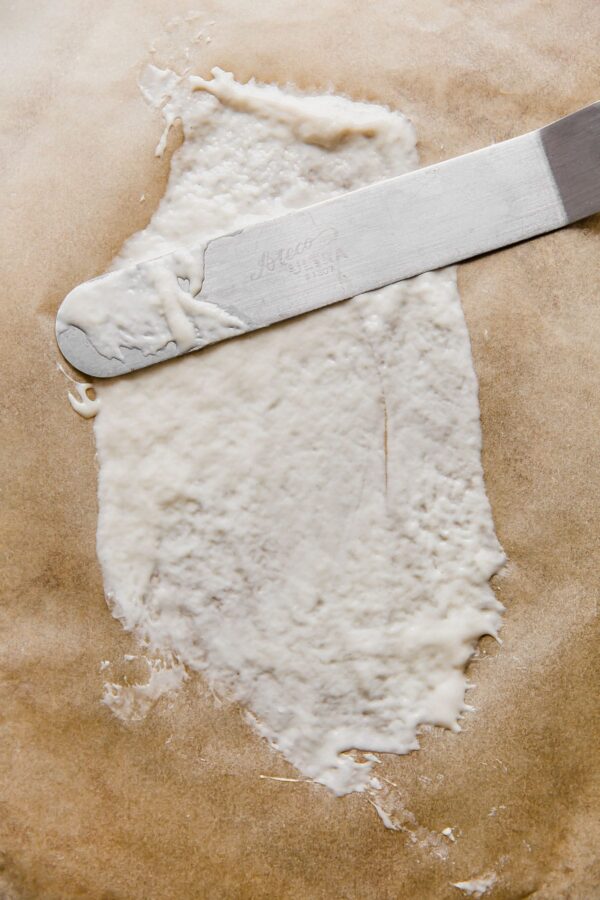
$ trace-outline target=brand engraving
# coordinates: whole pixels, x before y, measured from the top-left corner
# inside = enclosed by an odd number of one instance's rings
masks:
[[[251,280],[256,281],[284,272],[301,277],[308,281],[335,273],[339,274],[339,260],[348,258],[346,253],[338,246],[334,246],[338,231],[331,225],[299,241],[295,244],[282,247],[272,252],[265,251],[259,258],[257,268],[250,276]]]

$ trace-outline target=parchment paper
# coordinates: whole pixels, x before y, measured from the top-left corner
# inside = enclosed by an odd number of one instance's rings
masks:
[[[464,0],[268,0],[76,2],[4,3],[0,10],[2,136],[1,462],[0,897],[8,898],[295,898],[461,898],[451,883],[495,872],[498,881],[486,897],[591,898],[598,894],[598,671],[596,602],[600,588],[599,535],[600,307],[598,219],[464,265],[459,277],[480,385],[486,479],[498,532],[511,563],[494,587],[507,608],[501,648],[487,638],[469,672],[476,715],[466,715],[461,735],[436,730],[424,735],[420,753],[385,760],[383,771],[407,830],[387,832],[364,796],[336,799],[319,786],[267,777],[297,778],[297,773],[246,727],[238,707],[218,703],[195,678],[177,696],[162,700],[143,723],[125,728],[100,702],[106,659],[113,679],[140,675],[135,663],[122,660],[137,647],[106,609],[95,553],[96,478],[91,424],[72,413],[53,338],[53,317],[61,299],[78,282],[101,272],[125,238],[146,223],[163,190],[176,132],[162,161],[152,155],[163,125],[141,99],[136,77],[149,59],[207,73],[214,63],[247,77],[346,92],[354,98],[383,101],[408,113],[417,125],[422,162],[436,161],[534,128],[599,98],[600,11],[597,0],[510,0],[499,4]],[[452,826],[457,842],[439,834]]]

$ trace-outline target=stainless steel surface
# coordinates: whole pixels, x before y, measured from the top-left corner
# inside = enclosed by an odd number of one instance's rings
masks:
[[[569,222],[573,222],[592,214],[600,210],[600,103],[596,103],[567,116],[540,130],[541,139],[553,176],[558,187]]]
[[[198,299],[215,304],[242,321],[247,332],[434,269],[559,228],[600,209],[600,102],[536,131],[345,195],[215,239],[192,251],[204,267]],[[80,288],[75,288],[65,301],[57,316],[57,340],[65,358],[80,371],[98,377],[119,375],[190,351],[180,351],[173,340],[154,355],[127,348],[119,359],[100,354],[81,329],[66,321],[63,311],[68,300],[69,318],[76,312]],[[102,286],[114,294],[128,277],[128,269],[95,280],[95,295]],[[153,263],[136,266],[135,278],[143,282]]]

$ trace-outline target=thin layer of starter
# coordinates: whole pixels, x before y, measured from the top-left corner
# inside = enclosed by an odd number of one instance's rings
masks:
[[[95,424],[99,464],[98,551],[113,612],[156,651],[201,674],[213,689],[243,704],[254,726],[305,775],[340,793],[364,789],[372,780],[372,760],[360,761],[350,750],[404,753],[418,746],[418,725],[429,722],[455,728],[464,706],[464,667],[481,635],[498,631],[501,608],[487,582],[503,561],[483,483],[477,385],[453,269],[447,269],[395,285],[120,380],[95,385],[101,405]],[[417,161],[413,127],[400,113],[331,95],[311,96],[254,83],[242,85],[217,69],[207,82],[150,69],[143,84],[145,95],[162,107],[167,123],[182,120],[185,140],[173,157],[167,191],[148,227],[128,240],[114,264],[118,268],[415,167]]]

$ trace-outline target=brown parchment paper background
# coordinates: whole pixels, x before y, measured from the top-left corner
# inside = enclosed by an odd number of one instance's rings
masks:
[[[204,75],[216,63],[236,73],[321,90],[331,85],[355,98],[382,101],[406,111],[417,125],[422,162],[436,161],[537,127],[600,97],[600,7],[597,0],[418,0],[196,0],[154,0],[19,2],[0,6],[1,202],[1,440],[0,897],[4,900],[39,898],[366,898],[448,898],[465,896],[449,883],[496,872],[491,899],[599,897],[597,748],[599,735],[596,603],[600,586],[600,391],[599,218],[462,266],[459,277],[480,386],[486,480],[499,536],[511,563],[494,587],[507,608],[501,648],[487,638],[469,671],[476,714],[467,715],[460,735],[437,730],[424,735],[420,753],[385,760],[383,772],[406,811],[405,831],[387,831],[364,796],[336,799],[317,786],[261,776],[296,777],[297,773],[246,727],[237,706],[218,705],[195,678],[175,697],[164,698],[142,723],[125,728],[100,702],[106,658],[111,679],[140,674],[122,655],[137,652],[134,641],[108,613],[95,557],[96,483],[92,425],[71,412],[53,338],[53,316],[62,298],[76,283],[101,272],[127,235],[145,225],[163,190],[176,132],[162,161],[152,154],[163,125],[142,100],[135,80],[148,58],[182,67],[187,62]],[[450,825],[455,844],[438,834]],[[433,851],[446,845],[446,860]]]

